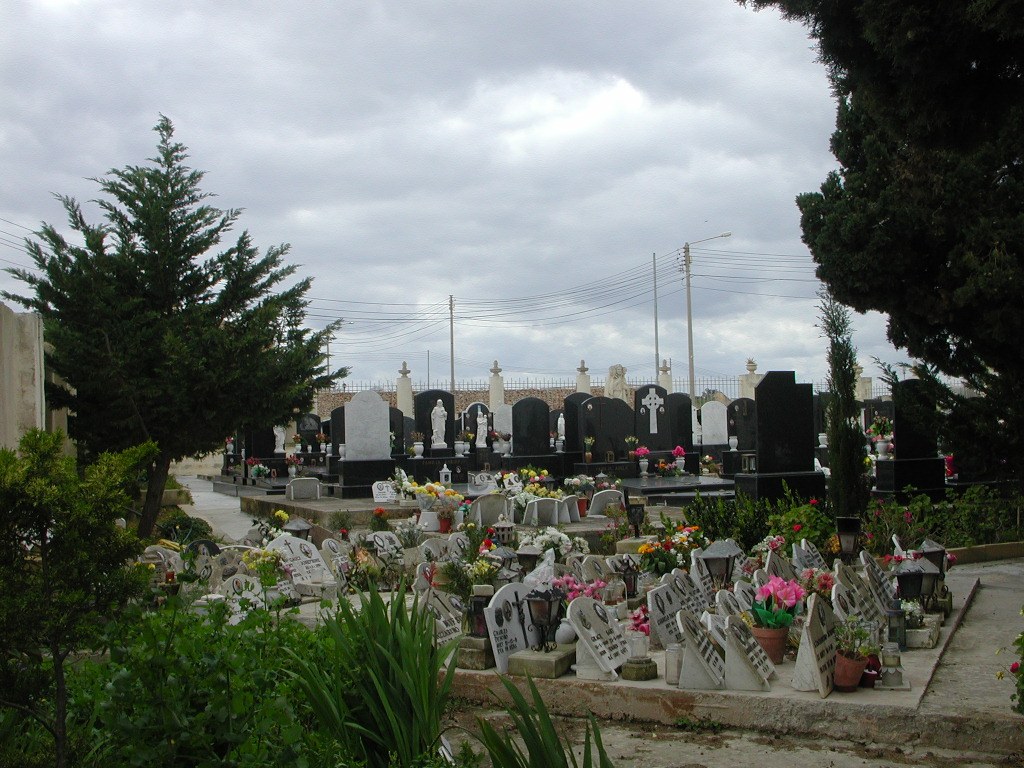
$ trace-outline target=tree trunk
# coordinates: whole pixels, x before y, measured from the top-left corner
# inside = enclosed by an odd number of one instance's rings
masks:
[[[146,538],[152,535],[161,505],[163,492],[169,472],[171,457],[161,452],[150,467],[146,496],[138,529],[138,538]]]

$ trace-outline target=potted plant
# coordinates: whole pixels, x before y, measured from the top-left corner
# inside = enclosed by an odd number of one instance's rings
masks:
[[[388,523],[387,510],[382,507],[377,507],[373,509],[372,516],[370,520],[370,529],[373,531],[386,531],[391,529]]]
[[[754,622],[752,633],[774,664],[780,664],[784,659],[789,630],[800,604],[806,593],[797,580],[788,581],[776,576],[771,576],[768,582],[759,589],[751,610]]]
[[[878,653],[878,646],[872,642],[872,634],[867,623],[857,617],[849,616],[844,623],[837,624],[835,632],[836,644],[836,662],[834,674],[834,686],[837,691],[848,692],[856,690],[867,665],[869,655]]]
[[[630,461],[635,460],[638,456],[636,450],[639,440],[636,436],[628,436],[623,439],[627,449],[627,456]]]
[[[631,454],[637,458],[639,462],[639,468],[642,474],[646,475],[649,465],[649,461],[650,449],[645,446],[638,446]]]
[[[327,448],[328,435],[322,432],[316,433],[316,441],[319,443],[321,452],[325,452]]]
[[[422,458],[424,449],[424,434],[419,432],[411,432],[410,438],[412,441],[412,456],[415,458]]]
[[[454,519],[457,505],[444,499],[440,499],[434,504],[433,508],[436,513],[439,523],[439,532],[444,533],[449,533],[452,527],[452,523]]]
[[[296,446],[301,446],[302,442],[302,438],[300,434],[294,434],[292,438],[293,444]]]
[[[584,439],[585,453],[584,458],[586,463],[592,462],[593,455],[592,450],[596,440],[594,436],[586,436]]]
[[[287,467],[288,473],[290,477],[295,477],[297,473],[297,468],[302,462],[301,458],[294,454],[288,454],[285,458],[285,462]]]

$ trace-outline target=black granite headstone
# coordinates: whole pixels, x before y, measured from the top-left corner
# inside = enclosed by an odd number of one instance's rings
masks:
[[[332,444],[337,455],[337,446],[345,443],[345,405],[337,407],[331,411],[330,418],[331,426]]]
[[[625,438],[633,434],[635,413],[623,400],[600,396],[591,398],[582,404],[580,421],[581,435],[595,437],[595,442],[592,451],[595,457],[602,459],[609,453],[619,458],[625,454]]]
[[[392,455],[405,453],[405,418],[403,413],[399,408],[389,407],[389,430],[392,436],[391,445],[391,451]]]
[[[246,458],[271,459],[275,457],[276,439],[272,428],[260,428],[248,431],[245,435]]]
[[[302,438],[303,444],[307,446],[319,445],[316,435],[321,432],[321,421],[319,415],[308,413],[299,417],[297,421],[298,432]]]
[[[684,393],[671,393],[666,396],[666,406],[671,447],[682,446],[688,453],[694,453],[693,434],[693,409],[691,397]]]
[[[428,390],[414,395],[414,415],[416,426],[416,431],[424,434],[424,445],[429,447],[432,440],[432,431],[431,413],[440,399],[447,414],[445,430],[445,442],[450,447],[454,445],[455,420],[454,397],[452,393],[441,390]]]
[[[814,446],[817,442],[813,430],[813,388],[811,384],[797,384],[794,371],[769,371],[756,387],[757,445],[757,471],[762,474],[773,473],[807,472],[814,470]]]
[[[668,395],[666,388],[653,384],[645,384],[635,389],[634,396],[635,425],[633,434],[638,438],[640,445],[644,445],[653,451],[670,450],[676,445],[672,439],[666,402]]]
[[[893,402],[895,410],[893,442],[897,459],[936,458],[938,445],[936,404],[930,395],[926,384],[918,380],[910,379],[897,382],[893,388]]]
[[[563,402],[563,411],[565,418],[566,441],[564,448],[566,452],[583,452],[580,429],[580,408],[585,401],[592,397],[588,393],[575,392],[566,397]]]
[[[738,398],[727,405],[728,431],[730,437],[735,436],[737,440],[737,451],[751,451],[756,449],[757,427],[757,411],[756,402],[749,398]]]
[[[513,454],[519,456],[534,456],[550,453],[549,428],[549,405],[544,401],[535,397],[528,397],[515,402],[512,407],[513,439]]]

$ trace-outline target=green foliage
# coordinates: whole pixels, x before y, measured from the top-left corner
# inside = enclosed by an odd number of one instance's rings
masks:
[[[835,520],[827,509],[827,505],[815,499],[802,503],[788,492],[783,503],[790,505],[788,509],[769,516],[768,521],[769,533],[774,535],[781,534],[791,541],[806,539],[811,542],[823,553],[833,550],[830,540],[836,532]]]
[[[333,531],[339,531],[341,530],[352,531],[352,521],[351,514],[345,510],[337,510],[330,513],[329,518],[329,525]]]
[[[677,729],[687,732],[702,733],[717,733],[724,730],[724,725],[718,721],[688,718],[689,717],[681,717],[676,720],[674,724]]]
[[[294,678],[304,699],[308,701],[320,731],[340,744],[344,752],[366,761],[368,768],[414,768],[421,759],[437,750],[442,729],[441,723],[454,675],[440,676],[457,648],[451,644],[441,648],[434,647],[434,616],[414,601],[410,608],[402,597],[405,589],[400,589],[387,605],[375,589],[363,594],[358,612],[345,601],[340,601],[337,613],[325,621],[326,659],[313,661],[294,653]]]
[[[835,627],[836,647],[838,652],[852,659],[861,659],[878,652],[878,645],[872,641],[874,633],[870,624],[863,620],[853,616],[848,616],[844,622],[838,622]]]
[[[200,539],[208,539],[213,535],[212,527],[204,520],[188,515],[180,509],[175,509],[174,511],[166,515],[158,521],[158,529],[162,537],[186,545],[192,541]]]
[[[828,499],[836,517],[859,517],[869,497],[870,485],[865,473],[863,449],[864,439],[859,423],[860,411],[856,398],[856,350],[852,342],[852,328],[850,311],[824,290],[821,305],[821,327],[829,342],[827,357],[829,365],[828,383],[830,391],[826,407],[826,427],[831,475],[828,485]]]
[[[935,3],[930,0],[879,0],[868,5],[820,0],[749,0],[756,7],[772,6],[809,27],[839,102],[831,145],[840,167],[829,174],[817,192],[798,196],[803,237],[818,265],[818,275],[838,300],[860,312],[875,310],[888,314],[888,339],[947,375],[962,378],[984,398],[967,406],[980,423],[959,433],[973,436],[972,446],[996,445],[1007,463],[988,465],[1020,479],[1024,445],[1017,426],[1024,421],[1024,358],[1018,353],[1024,325],[1019,303],[1024,281],[1024,224],[1019,211],[1024,191],[1024,80],[1019,75],[1024,65],[1020,4],[983,2]]]
[[[733,499],[708,499],[698,495],[686,509],[686,518],[689,524],[700,526],[703,534],[713,541],[724,538],[732,538],[745,551],[749,551],[768,534],[768,517],[776,507],[772,502],[764,500],[755,500],[742,494]]]
[[[1016,668],[1011,667],[1011,672],[1014,676],[1015,680],[1015,693],[1011,696],[1011,700],[1015,702],[1013,708],[1018,713],[1024,715],[1024,631],[1018,634],[1013,643],[1016,657]],[[1024,617],[1024,607],[1019,613]]]
[[[526,678],[533,703],[528,702],[515,685],[503,676],[501,680],[512,701],[507,709],[523,746],[499,734],[489,722],[480,719],[481,738],[494,768],[570,768],[590,768],[596,764],[600,768],[613,768],[613,764],[604,748],[596,720],[590,716],[584,739],[582,762],[578,761],[572,745],[568,740],[563,741],[532,678]]]
[[[95,706],[101,728],[96,738],[102,738],[108,759],[115,765],[145,765],[161,768],[239,764],[258,766],[297,764],[304,751],[303,721],[310,716],[285,669],[298,654],[322,662],[323,656],[313,633],[296,621],[284,620],[263,609],[252,610],[236,625],[231,625],[226,605],[213,605],[207,616],[184,610],[178,598],[170,598],[164,608],[145,613],[131,612],[114,626],[110,634],[110,662],[85,664],[78,679],[76,707],[83,712]]]
[[[66,754],[66,660],[71,653],[98,647],[106,620],[142,590],[146,578],[140,569],[127,564],[141,550],[137,539],[114,523],[131,507],[126,490],[139,469],[156,451],[151,443],[116,454],[102,454],[80,479],[74,460],[63,454],[64,435],[32,430],[21,439],[18,453],[0,449],[0,595],[0,706],[16,707],[31,714],[52,734],[55,744],[54,764],[64,766]]]
[[[97,181],[102,197],[96,201],[103,214],[103,223],[89,224],[77,200],[61,197],[70,228],[82,243],[72,244],[57,227],[45,223],[38,234],[41,242],[25,242],[34,268],[8,270],[28,286],[30,296],[4,295],[43,315],[50,352],[46,363],[62,383],[47,387],[52,407],[67,407],[73,414],[68,427],[84,457],[153,440],[160,448],[149,464],[147,497],[139,530],[142,537],[151,534],[171,460],[220,449],[225,434],[282,422],[311,405],[313,393],[344,373],[325,371],[324,341],[336,326],[313,332],[304,326],[309,278],[283,288],[297,268],[283,264],[289,246],[274,246],[261,255],[246,231],[224,249],[218,250],[241,214],[236,208],[223,211],[205,204],[210,195],[199,188],[204,174],[186,166],[186,148],[173,140],[173,125],[163,116],[154,129],[160,139],[150,165],[113,169]]]

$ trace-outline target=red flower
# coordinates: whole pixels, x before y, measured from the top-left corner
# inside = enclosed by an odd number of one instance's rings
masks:
[[[487,528],[486,532],[488,536],[493,536],[496,532],[494,528],[492,527],[488,527],[490,528]]]
[[[374,516],[379,517],[385,517],[387,513],[386,509],[382,507],[378,507],[373,510]]]
[[[672,542],[668,540],[667,540],[662,543],[662,545],[663,549],[667,551],[671,551],[673,547]]]
[[[799,532],[802,528],[801,524],[797,523],[792,526],[792,530],[795,532]]]
[[[1018,674],[1020,667],[1020,662],[1015,661],[1009,666],[1009,671],[1014,674]]]
[[[818,505],[819,501],[815,498],[811,498],[809,502],[810,505],[814,506]]]

